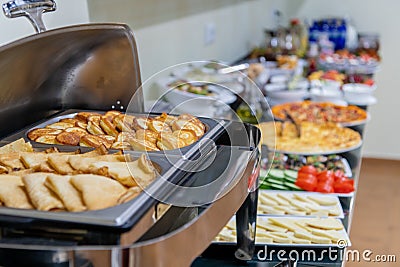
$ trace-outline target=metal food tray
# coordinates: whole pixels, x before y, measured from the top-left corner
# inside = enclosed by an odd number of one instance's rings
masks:
[[[314,192],[291,191],[279,190],[269,190],[259,189],[259,195],[263,193],[274,194],[272,195],[283,194],[297,194],[305,197],[310,196],[317,196],[323,198],[334,198],[336,202],[336,204],[334,205],[328,206],[324,209],[328,209],[334,206],[335,207],[339,209],[339,215],[335,216],[326,216],[310,215],[306,215],[302,216],[288,214],[282,215],[262,214],[258,213],[259,216],[270,216],[285,217],[289,217],[289,216],[306,218],[317,217],[326,217],[343,219],[344,218],[344,214],[343,209],[338,196],[333,194],[325,194]],[[260,202],[260,197],[259,200]]]
[[[158,196],[167,198],[172,192],[167,192],[163,187],[163,183],[167,181],[174,184],[180,184],[188,183],[188,179],[185,178],[185,172],[180,171],[177,166],[187,166],[188,162],[188,158],[198,157],[202,155],[207,155],[207,150],[209,143],[205,142],[201,145],[202,150],[200,155],[200,149],[192,144],[179,150],[171,150],[152,152],[152,153],[141,151],[124,151],[132,156],[133,159],[138,158],[142,153],[146,153],[151,161],[160,167],[162,175],[157,178],[143,191],[134,199],[126,203],[105,209],[92,211],[78,212],[47,212],[34,210],[30,210],[7,208],[0,208],[0,226],[3,219],[8,225],[9,219],[4,216],[14,216],[16,224],[26,225],[31,223],[43,226],[59,226],[61,222],[64,227],[75,227],[87,229],[87,228],[100,227],[111,231],[124,232],[130,230],[153,207],[159,202],[145,192],[156,192]],[[26,134],[31,130],[37,128],[44,127],[63,118],[69,118],[75,116],[77,112],[88,111],[88,110],[67,110],[56,114],[5,138],[0,141],[1,144],[6,144],[16,140],[22,138],[31,143],[36,150],[43,150],[50,147],[55,147],[62,151],[73,151],[80,149],[84,152],[95,148],[75,146],[46,144],[31,141]],[[229,125],[230,123],[224,120],[219,121],[203,118],[199,118],[206,126],[206,133],[201,137],[215,140],[224,133],[224,125]],[[133,115],[152,115],[156,116],[157,114],[138,113]],[[103,112],[97,111],[89,110],[91,112]],[[117,151],[109,149],[110,152]]]
[[[66,118],[73,118],[79,112],[92,112],[99,113],[100,116],[105,113],[104,111],[88,110],[68,110],[57,114],[53,116],[25,129],[2,140],[9,141],[14,141],[22,137],[27,141],[31,142],[35,144],[54,146],[50,144],[39,143],[29,139],[27,135],[31,130],[38,128],[45,128],[46,126],[59,121]],[[220,120],[217,121],[212,119],[199,117],[198,118],[205,126],[205,134],[196,142],[188,146],[178,149],[174,149],[184,152],[188,151],[188,150],[201,140],[206,139],[215,139],[224,132],[224,127],[230,123],[228,121]],[[140,116],[147,116],[152,117],[160,115],[162,113],[129,113],[129,115]],[[159,152],[160,151],[146,151],[149,153]],[[174,150],[163,150],[160,152],[166,151],[174,151]],[[73,147],[81,147],[79,146],[70,146]],[[63,146],[62,144],[59,145]]]
[[[143,190],[137,197],[125,203],[105,209],[80,212],[55,212],[34,210],[0,207],[0,225],[3,218],[2,215],[21,217],[21,219],[16,218],[16,223],[20,222],[24,223],[34,223],[34,220],[38,220],[38,222],[48,224],[69,223],[74,226],[81,225],[93,225],[106,227],[110,230],[112,228],[119,231],[125,231],[132,227],[150,208],[156,204],[156,200],[151,197]],[[166,158],[161,155],[153,154],[149,154],[148,157],[153,162],[164,178],[172,181],[177,182],[174,175],[174,171]],[[158,181],[160,177],[159,175],[145,190],[156,190],[160,185]],[[129,152],[133,159],[137,159],[143,152]],[[52,145],[62,151],[72,151],[62,146]],[[42,150],[45,148],[35,148],[35,150]]]
[[[339,230],[340,234],[346,239],[340,240],[336,243],[328,244],[296,244],[292,243],[288,244],[282,243],[255,243],[256,247],[261,247],[268,246],[268,248],[275,247],[280,247],[285,248],[283,247],[302,248],[338,248],[342,249],[346,247],[350,247],[351,243],[348,235],[344,227],[342,230]],[[212,244],[219,245],[235,246],[237,242],[231,242],[213,241]],[[257,220],[268,220],[268,218],[283,218],[278,216],[257,216]],[[308,218],[296,216],[286,216],[286,218],[293,220],[304,219]],[[236,216],[233,216],[230,221],[234,221]],[[341,222],[340,218],[335,220]]]

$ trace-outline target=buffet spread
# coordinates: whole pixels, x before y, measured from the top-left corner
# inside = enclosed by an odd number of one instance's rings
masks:
[[[176,110],[181,114],[169,114],[170,109],[159,113],[144,111],[139,68],[133,35],[125,25],[95,24],[58,29],[24,39],[1,49],[0,53],[10,60],[20,53],[34,54],[39,44],[47,46],[48,54],[42,54],[44,62],[52,62],[56,71],[44,71],[48,77],[33,77],[41,81],[7,87],[10,93],[9,102],[1,103],[5,111],[0,121],[5,120],[8,114],[31,114],[3,130],[0,151],[0,253],[5,256],[0,265],[9,266],[8,258],[18,263],[18,251],[30,250],[38,244],[42,250],[51,251],[47,258],[55,258],[54,250],[67,253],[65,262],[73,263],[79,260],[96,261],[95,250],[102,251],[106,264],[111,264],[116,257],[123,266],[173,266],[189,265],[199,255],[205,258],[219,256],[252,262],[265,245],[289,250],[338,248],[338,254],[350,245],[349,232],[361,158],[361,150],[364,126],[370,117],[364,106],[371,102],[366,101],[355,107],[349,94],[346,98],[343,82],[356,78],[338,72],[336,67],[349,64],[345,59],[353,59],[351,54],[340,51],[331,56],[321,55],[318,62],[325,69],[305,77],[298,77],[298,69],[306,66],[296,56],[278,55],[275,62],[247,62],[231,67],[214,62],[194,65],[173,75],[166,81],[158,83],[164,95],[163,100],[173,106],[175,100],[199,99],[219,110],[219,101],[237,111],[240,121],[202,117],[205,106],[188,105]],[[95,69],[88,63],[82,67],[82,62],[94,56],[102,63],[111,60],[105,51],[118,54],[117,63],[123,63],[126,72],[114,79],[114,74],[122,70],[114,64],[104,64],[104,70]],[[204,192],[188,194],[180,188],[199,188],[208,183],[214,186],[207,193],[207,202],[201,203]],[[244,75],[261,88],[262,101],[250,93],[248,83],[242,81]],[[358,63],[365,69],[377,68],[375,58],[369,63],[361,56]],[[58,57],[60,44],[74,43],[75,47]],[[172,250],[184,252],[178,258],[166,254]],[[243,99],[250,94],[251,102],[243,110]],[[28,100],[21,104],[18,99],[21,92]],[[197,240],[190,249],[186,246],[189,239]],[[39,262],[49,260],[38,251]],[[264,105],[266,101],[272,106],[271,113]],[[327,99],[318,102],[320,96],[333,96]],[[374,82],[366,79],[365,84],[372,87]],[[5,75],[11,71],[0,66]],[[103,79],[111,82],[98,86]],[[258,125],[244,123],[256,120]],[[183,199],[186,205],[178,205]],[[80,72],[71,78],[73,72]]]

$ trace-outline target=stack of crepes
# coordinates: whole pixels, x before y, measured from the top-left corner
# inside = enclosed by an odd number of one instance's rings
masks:
[[[80,151],[72,152],[59,152],[55,147],[42,152],[34,152],[31,145],[21,139],[0,148],[0,201],[2,205],[11,208],[34,209],[45,211],[67,211],[76,212],[103,209],[123,203],[132,199],[154,180],[157,175],[157,170],[143,153],[137,160],[132,160],[130,156],[121,153],[109,154],[105,147],[100,147],[90,152],[80,154]]]

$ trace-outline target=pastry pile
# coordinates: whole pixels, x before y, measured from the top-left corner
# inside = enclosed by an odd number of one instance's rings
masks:
[[[92,151],[82,154],[78,151],[74,152],[60,152],[54,148],[41,152],[34,152],[30,144],[21,139],[0,148],[0,203],[4,206],[13,208],[34,209],[45,211],[66,211],[77,212],[102,209],[114,206],[131,200],[156,178],[157,170],[144,154],[134,161],[129,155],[124,155],[120,152],[113,154],[109,154],[106,148],[102,146]]]
[[[46,125],[45,128],[35,128],[28,133],[28,138],[33,141],[40,143],[92,147],[99,147],[103,144],[106,148],[117,149],[123,149],[141,151],[154,151],[176,149],[189,145],[197,141],[205,132],[205,125],[197,118],[187,114],[183,114],[179,116],[172,116],[165,113],[156,117],[136,117],[131,115],[123,114],[117,111],[109,111],[103,114],[92,112],[79,112],[74,117],[61,119],[60,121]]]

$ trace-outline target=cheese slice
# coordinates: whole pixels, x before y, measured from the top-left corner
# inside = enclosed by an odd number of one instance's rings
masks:
[[[310,219],[306,221],[306,224],[309,226],[316,228],[328,230],[340,230],[344,229],[344,227],[342,223],[338,220],[333,218],[324,218],[322,219]]]

